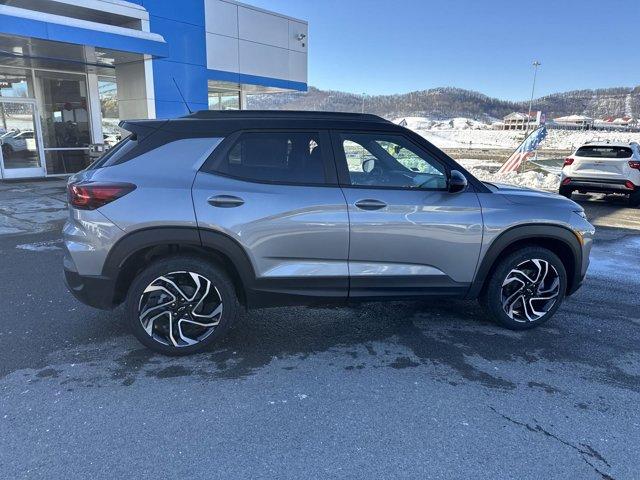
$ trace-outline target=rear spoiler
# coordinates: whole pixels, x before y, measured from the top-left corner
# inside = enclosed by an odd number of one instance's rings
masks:
[[[155,132],[168,122],[168,120],[124,120],[119,123],[119,127],[132,133],[137,139],[139,143]]]

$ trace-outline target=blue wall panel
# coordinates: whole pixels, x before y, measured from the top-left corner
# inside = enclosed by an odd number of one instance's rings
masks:
[[[160,101],[156,100],[156,114],[158,118],[173,118],[186,115],[189,113],[184,103],[180,102]],[[194,112],[200,110],[207,110],[208,106],[206,103],[189,103],[189,108]]]
[[[8,15],[0,15],[0,33],[11,34],[26,37],[31,37],[54,41],[101,47],[128,52],[149,54],[155,56],[164,56],[169,53],[167,44],[160,41],[130,37],[126,35],[90,30],[89,29],[58,24],[39,20],[22,18]]]
[[[195,25],[204,27],[205,23],[204,0],[143,0],[136,2],[144,7],[152,14],[157,17],[161,17]]]
[[[169,46],[169,52],[168,59],[177,62],[206,66],[206,40],[204,27],[200,27],[190,24],[158,17],[154,16],[151,20],[152,31],[162,35]]]
[[[205,74],[205,68],[200,66],[164,60],[158,60],[153,62],[153,66],[155,93],[156,100],[167,101],[183,101],[180,95],[180,91],[185,99],[190,102],[201,103],[207,103],[207,78]],[[176,82],[180,89],[176,87]]]
[[[204,23],[204,0],[182,0],[178,2],[162,0],[143,0],[139,2],[150,14],[150,30],[163,36],[169,45],[169,55],[161,61],[153,59],[153,71],[157,118],[169,118],[187,113],[180,92],[180,90],[192,110],[207,109],[206,44],[206,37]],[[180,89],[176,88],[176,82]]]

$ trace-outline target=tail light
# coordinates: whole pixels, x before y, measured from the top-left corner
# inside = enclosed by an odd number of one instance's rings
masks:
[[[564,160],[563,167],[566,166],[572,165],[574,161],[574,158],[570,157],[566,157]]]
[[[78,183],[68,185],[68,200],[71,206],[78,209],[85,210],[93,210],[101,207],[135,190],[136,186],[129,183],[98,183],[88,182],[86,183]]]
[[[571,183],[571,178],[568,177],[563,180],[562,180],[561,184],[564,185],[569,185],[567,184]]]
[[[628,189],[635,190],[635,186],[633,182],[627,180],[625,183],[625,187]]]
[[[640,161],[629,161],[628,163],[630,168],[640,170]]]

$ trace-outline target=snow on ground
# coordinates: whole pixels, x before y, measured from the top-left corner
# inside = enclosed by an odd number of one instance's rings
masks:
[[[502,163],[470,159],[461,159],[457,161],[473,175],[480,180],[490,182],[503,183],[541,190],[553,191],[557,191],[559,187],[560,178],[559,174],[548,172],[529,171],[522,173],[511,172],[502,174],[497,174],[497,169]]]
[[[494,130],[488,125],[471,119],[459,118],[443,121],[436,121],[421,117],[406,117],[408,128],[412,129],[440,148],[476,148],[515,149],[523,140],[524,132],[509,130]],[[585,142],[592,140],[606,140],[626,142],[632,141],[640,142],[640,132],[632,132],[576,131],[575,131],[573,130],[548,130],[548,135],[540,147],[544,149],[573,150]]]

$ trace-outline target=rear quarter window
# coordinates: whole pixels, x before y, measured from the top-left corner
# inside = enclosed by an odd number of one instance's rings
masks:
[[[603,146],[583,146],[578,149],[575,156],[595,158],[627,158],[631,157],[633,153],[631,148],[627,147]]]
[[[91,170],[99,168],[102,168],[117,164],[120,159],[138,145],[137,137],[129,133],[118,143],[106,152],[87,168],[87,170]]]

